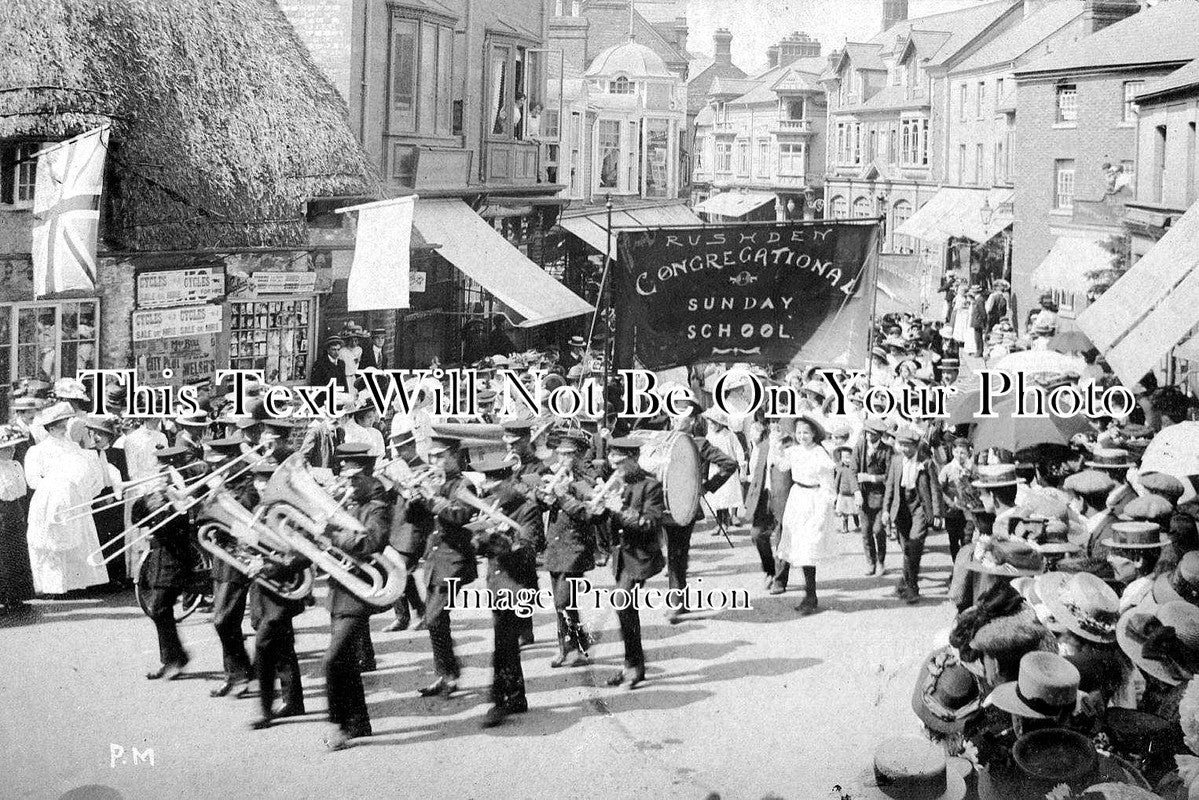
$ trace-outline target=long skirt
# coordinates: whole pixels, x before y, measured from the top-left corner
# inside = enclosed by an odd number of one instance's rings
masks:
[[[793,483],[788,496],[781,526],[781,535],[776,557],[795,566],[812,566],[835,555],[835,540],[834,533],[837,521],[833,511],[834,495],[821,488],[807,488]]]
[[[31,599],[34,595],[33,578],[29,558],[26,530],[26,512],[27,504],[24,497],[13,501],[0,501],[0,602],[13,602]]]

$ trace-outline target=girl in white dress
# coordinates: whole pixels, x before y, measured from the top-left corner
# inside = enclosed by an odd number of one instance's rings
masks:
[[[825,434],[822,426],[812,417],[802,415],[796,422],[795,443],[784,451],[779,469],[789,473],[792,481],[783,516],[777,558],[802,568],[805,584],[805,598],[797,608],[804,616],[817,612],[816,581],[816,565],[832,555],[833,532],[836,520],[833,510],[835,496],[832,483],[834,464],[831,456],[821,444]]]
[[[68,423],[74,416],[74,410],[65,401],[46,410],[42,421],[48,438],[29,448],[25,458],[25,469],[28,486],[34,490],[30,503],[28,522],[29,553],[36,592],[56,595],[109,581],[105,566],[94,567],[86,560],[100,545],[92,514],[70,513],[69,509],[94,498],[104,486],[104,479],[99,470],[99,462],[68,437]],[[66,522],[60,519],[60,514],[67,516]]]
[[[707,441],[733,459],[738,463],[738,471],[714,492],[707,494],[705,498],[720,522],[725,525],[740,524],[739,520],[744,503],[742,491],[746,462],[746,455],[740,441],[730,428],[727,416],[718,409],[713,408],[705,410],[702,414],[708,422]],[[710,473],[717,472],[717,467],[711,466]],[[708,474],[704,479],[712,476]]]

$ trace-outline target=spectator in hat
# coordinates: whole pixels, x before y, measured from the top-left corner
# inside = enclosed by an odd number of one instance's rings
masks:
[[[17,445],[14,454],[14,459],[23,463],[25,454],[35,441],[35,428],[40,431],[39,437],[44,435],[44,430],[34,424],[34,420],[39,411],[45,406],[45,401],[31,396],[18,396],[13,399],[10,405],[10,418],[8,423],[25,434],[25,440]]]
[[[346,363],[341,357],[341,352],[344,342],[341,336],[334,335],[326,338],[324,354],[316,360],[311,372],[309,382],[310,386],[326,386],[332,380],[339,389],[348,390]]]
[[[878,418],[869,418],[863,424],[863,436],[855,446],[854,461],[859,488],[857,500],[863,538],[863,550],[867,559],[867,576],[884,575],[887,537],[885,517],[882,513],[886,479],[894,452],[891,446],[882,441],[887,428],[886,422]]]
[[[898,541],[904,552],[904,574],[896,588],[896,594],[911,605],[919,600],[919,571],[926,535],[931,531],[941,529],[944,517],[944,506],[935,464],[920,449],[921,432],[915,428],[905,426],[896,432],[896,441],[899,452],[891,461],[885,484],[883,511],[885,524],[894,527]]]
[[[113,416],[89,416],[86,420],[86,432],[83,448],[95,462],[94,467],[102,482],[102,487],[95,497],[109,499],[105,502],[122,497],[122,481],[128,480],[125,450],[112,447],[120,434],[118,417]],[[122,532],[126,527],[123,505],[110,508],[97,510],[92,513],[101,544],[107,549],[113,540],[122,538]],[[118,587],[127,581],[127,570],[123,559],[114,559],[106,564],[110,587]]]
[[[415,580],[415,572],[435,526],[434,518],[427,504],[417,497],[408,497],[400,492],[393,492],[392,525],[389,542],[404,560],[408,573],[404,592],[392,607],[397,618],[383,629],[386,633],[405,630],[410,626],[413,612],[418,618],[417,630],[425,630],[425,603],[421,596]],[[385,469],[385,475],[397,474],[419,466],[423,463],[416,451],[416,441],[412,432],[395,436],[391,443],[396,461]]]
[[[385,455],[385,450],[383,434],[378,428],[378,412],[368,396],[364,394],[349,407],[349,412],[342,420],[342,442],[347,443],[360,443],[368,446],[368,454],[381,460]]]
[[[970,305],[970,325],[973,335],[973,354],[980,357],[984,354],[983,344],[984,340],[984,334],[988,327],[987,322],[986,300],[982,295],[981,289],[977,286],[971,288],[970,294],[971,298]]]
[[[993,327],[1008,316],[1008,295],[1010,287],[1006,280],[1000,279],[993,283],[991,292],[986,301],[986,308],[988,329]]]
[[[974,514],[979,504],[978,493],[971,484],[977,475],[972,456],[972,448],[969,439],[962,437],[952,439],[950,447],[951,459],[939,470],[938,479],[945,501],[945,528],[947,533],[950,558],[955,561],[958,551],[963,544],[972,541],[974,530]]]
[[[372,367],[384,371],[390,369],[390,360],[385,349],[386,343],[386,330],[382,328],[376,328],[371,331],[370,345],[364,349],[363,358],[360,368]]]
[[[26,601],[34,597],[34,585],[27,537],[28,491],[22,464],[14,459],[15,447],[28,441],[28,434],[14,425],[0,426],[0,611],[11,612],[21,609]]]
[[[1040,297],[1039,303],[1040,307],[1031,319],[1029,324],[1029,328],[1038,327],[1050,331],[1050,337],[1056,331],[1058,322],[1057,305],[1050,294],[1045,294]]]
[[[1093,469],[1088,469],[1069,476],[1063,481],[1063,488],[1073,495],[1076,510],[1082,516],[1088,532],[1085,554],[1089,557],[1106,559],[1109,550],[1102,543],[1104,539],[1109,538],[1112,524],[1116,521],[1116,515],[1106,508],[1106,499],[1117,484],[1106,472]]]
[[[492,321],[491,331],[488,340],[488,352],[492,355],[507,355],[515,351],[516,347],[508,332],[510,325],[506,317],[501,314],[497,314]]]

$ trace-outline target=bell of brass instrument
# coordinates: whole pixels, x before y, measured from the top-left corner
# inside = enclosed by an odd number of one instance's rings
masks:
[[[199,516],[198,543],[215,557],[229,564],[243,574],[252,572],[255,558],[271,564],[283,564],[292,550],[286,540],[261,522],[256,516],[241,505],[229,492],[221,490],[216,492],[202,504]],[[285,584],[258,574],[253,580],[285,600],[300,600],[311,594],[315,578],[312,569],[308,568]],[[228,546],[226,536],[232,538],[233,544]]]
[[[393,604],[403,592],[408,576],[400,555],[389,547],[382,554],[373,554],[367,559],[359,559],[338,547],[328,533],[329,527],[359,534],[366,529],[312,478],[304,463],[302,454],[297,453],[282,463],[272,476],[262,493],[261,501],[266,508],[264,523],[281,537],[288,545],[360,599],[381,607]]]
[[[431,465],[423,464],[413,468],[408,468],[404,471],[389,470],[384,473],[383,478],[395,488],[401,496],[408,500],[422,497],[427,499],[434,496],[447,479],[443,469]]]
[[[593,514],[599,514],[603,512],[610,500],[614,498],[619,500],[623,494],[624,485],[623,476],[620,471],[616,471],[604,482],[596,486],[585,502],[588,511]]]
[[[464,489],[460,488],[455,495],[455,499],[479,511],[479,518],[469,523],[467,527],[478,533],[486,529],[503,528],[508,530],[510,539],[526,539],[529,533],[525,527],[500,511],[497,504],[489,503]]]

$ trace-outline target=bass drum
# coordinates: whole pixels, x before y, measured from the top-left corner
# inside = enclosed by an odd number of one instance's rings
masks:
[[[677,431],[635,431],[632,435],[644,442],[640,452],[640,463],[642,467],[656,477],[662,484],[667,516],[672,523],[679,526],[690,525],[696,516],[701,498],[700,456],[693,439],[689,434]]]

